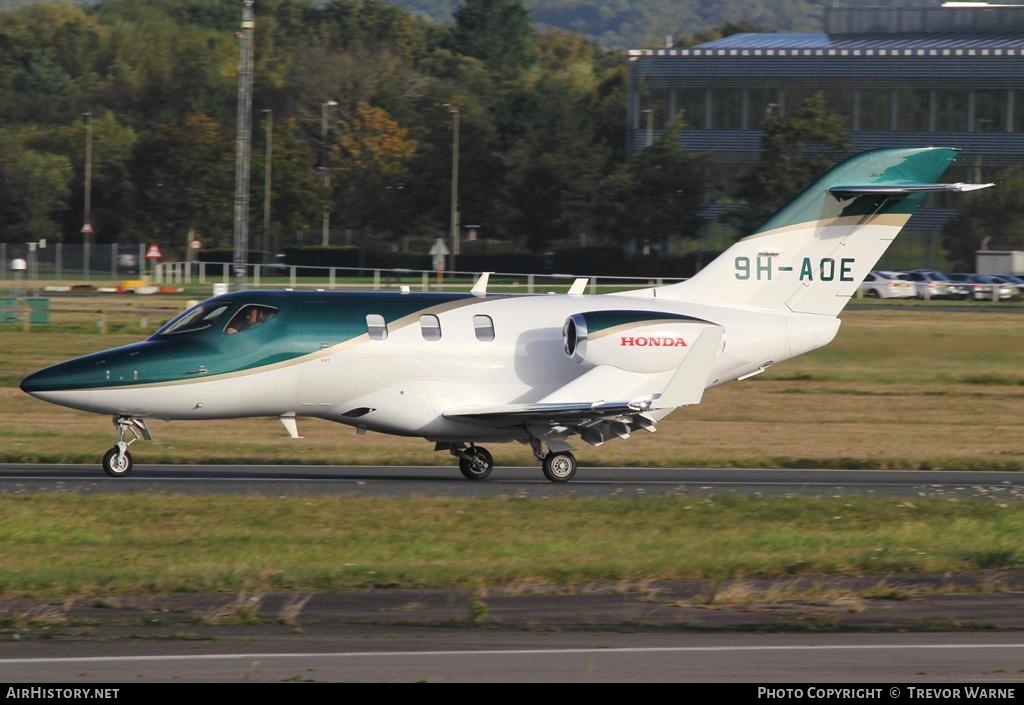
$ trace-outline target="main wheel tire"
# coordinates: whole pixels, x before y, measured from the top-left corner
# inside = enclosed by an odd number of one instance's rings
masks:
[[[874,289],[869,289],[866,293],[866,297],[871,298],[880,298],[880,295],[878,291]]]
[[[576,472],[578,465],[576,460],[573,454],[569,452],[550,452],[545,456],[542,467],[545,477],[552,482],[567,482],[572,479]]]
[[[465,452],[473,458],[460,458],[459,463],[460,470],[464,477],[471,480],[484,480],[489,476],[494,466],[494,462],[491,453],[484,448],[480,447],[472,447]]]
[[[111,477],[118,478],[126,476],[130,473],[133,467],[133,462],[130,453],[126,450],[122,456],[120,456],[118,447],[113,447],[104,454],[102,463],[104,472]]]

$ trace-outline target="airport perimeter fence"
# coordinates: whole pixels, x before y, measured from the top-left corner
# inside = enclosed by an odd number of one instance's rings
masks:
[[[27,243],[0,243],[0,281],[21,278],[30,281],[109,281],[138,276],[144,273],[146,244],[91,244],[87,247],[81,244],[51,243],[42,241]],[[19,259],[25,261],[25,270],[20,272],[12,269],[12,262]]]
[[[428,291],[469,290],[483,273],[466,271],[449,272],[399,268],[378,268],[292,266],[276,264],[248,264],[241,277],[233,264],[202,262],[167,262],[156,265],[153,270],[153,286],[179,286],[219,284],[235,288],[240,284],[249,288],[271,288],[349,290],[380,290],[407,287],[411,290]],[[563,293],[578,278],[588,279],[586,293],[597,293],[662,285],[686,280],[682,278],[613,276],[555,273],[549,274],[502,272],[490,272],[488,289],[532,294],[553,291]]]

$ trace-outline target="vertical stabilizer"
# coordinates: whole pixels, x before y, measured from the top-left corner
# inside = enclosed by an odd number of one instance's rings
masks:
[[[959,151],[951,148],[878,149],[860,154],[842,162],[792,200],[751,235],[739,241],[689,281],[656,289],[656,297],[719,305],[751,307],[776,311],[833,315],[838,314],[930,191],[964,191],[983,186],[936,183]]]

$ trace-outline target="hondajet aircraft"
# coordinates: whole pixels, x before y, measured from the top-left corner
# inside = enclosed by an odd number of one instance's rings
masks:
[[[193,420],[277,416],[292,437],[298,437],[297,418],[317,417],[376,432],[422,437],[455,455],[465,478],[483,480],[495,464],[482,443],[516,441],[530,444],[549,481],[570,481],[578,467],[569,442],[577,437],[594,446],[639,431],[655,431],[658,422],[678,407],[699,404],[705,389],[756,375],[779,362],[830,343],[841,324],[837,316],[929,191],[972,191],[992,184],[937,183],[958,152],[947,147],[871,150],[840,163],[763,224],[686,282],[605,295],[583,295],[585,280],[578,280],[565,295],[513,296],[487,293],[487,274],[467,293],[374,293],[243,290],[211,298],[178,315],[145,341],[72,359],[32,374],[21,383],[22,390],[43,400],[78,409],[111,415],[120,438],[102,459],[106,474],[121,478],[133,469],[128,445],[149,437],[148,419]]]

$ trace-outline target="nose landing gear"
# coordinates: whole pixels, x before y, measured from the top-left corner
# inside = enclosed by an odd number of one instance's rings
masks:
[[[108,476],[118,478],[128,475],[133,467],[132,457],[126,448],[138,440],[152,440],[151,435],[143,419],[139,418],[113,415],[112,422],[119,432],[119,439],[115,446],[106,452],[102,461],[103,470]],[[126,435],[131,435],[130,441],[125,440]]]

